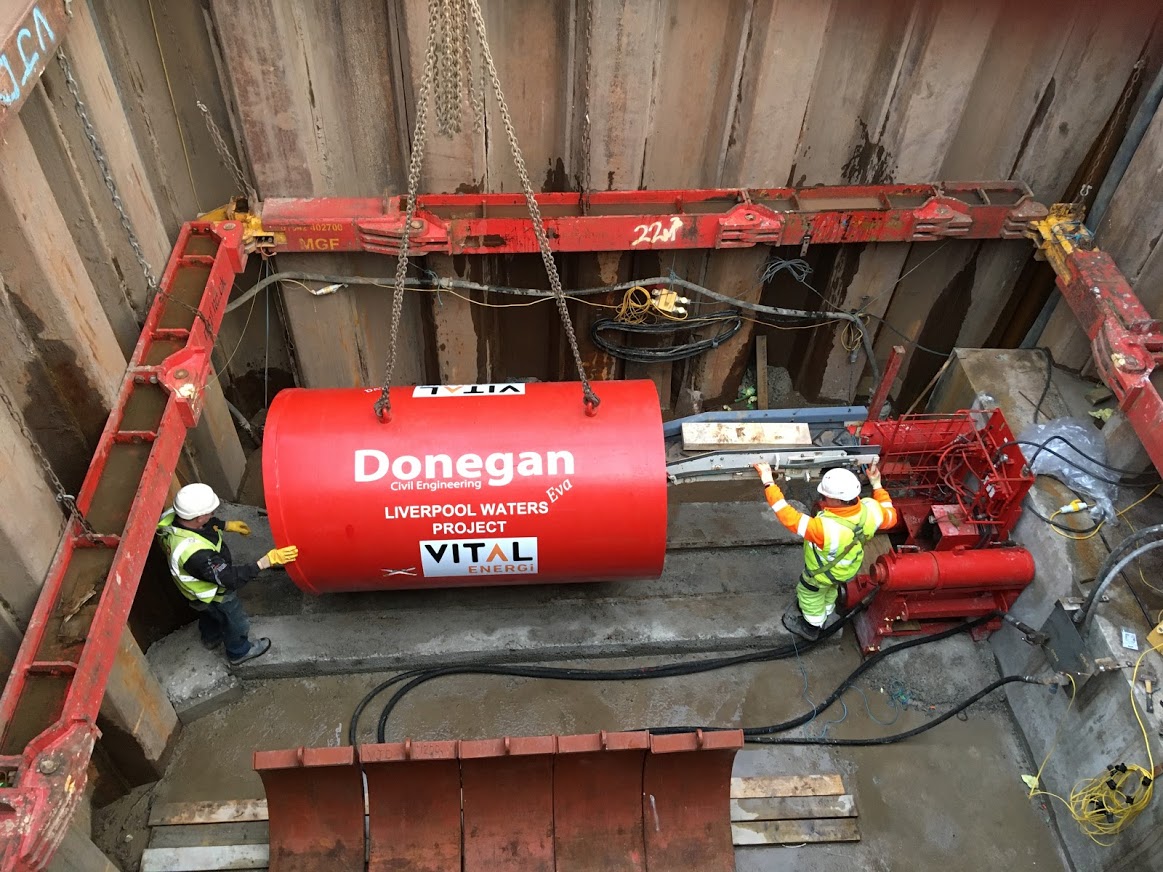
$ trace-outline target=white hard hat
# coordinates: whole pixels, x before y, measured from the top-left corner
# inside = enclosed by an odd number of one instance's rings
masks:
[[[211,513],[219,507],[220,500],[210,486],[202,483],[194,483],[182,487],[176,495],[173,506],[176,515],[183,520],[189,520]]]
[[[816,490],[823,496],[845,501],[850,501],[859,497],[861,489],[860,482],[854,473],[844,468],[828,470],[822,478]]]

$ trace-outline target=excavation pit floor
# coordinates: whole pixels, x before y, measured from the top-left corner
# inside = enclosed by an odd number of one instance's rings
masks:
[[[965,722],[955,718],[908,742],[875,748],[749,747],[736,757],[735,775],[839,773],[856,802],[861,841],[786,847],[769,846],[737,848],[737,870],[804,870],[1063,869],[1054,832],[1041,801],[1027,799],[1021,775],[1034,770],[1018,739],[1001,693],[971,708]],[[797,658],[672,679],[573,683],[482,676],[444,677],[421,687],[400,704],[389,723],[387,738],[458,738],[588,732],[680,724],[751,725],[771,723],[809,710],[861,661],[851,631]],[[253,750],[345,743],[351,711],[364,694],[391,673],[365,673],[244,681],[240,699],[186,726],[164,780],[98,814],[99,821],[125,824],[131,843],[106,830],[100,843],[139,852],[146,836],[139,831],[150,803],[262,798],[262,783],[250,767]],[[960,636],[893,654],[868,672],[837,704],[791,735],[843,737],[882,736],[921,725],[998,676],[989,646]],[[605,669],[675,660],[655,658],[580,660],[570,664]],[[360,741],[372,741],[380,705],[372,705],[362,718]],[[1026,686],[1028,694],[1048,694],[1046,687]],[[130,869],[131,857],[118,858]]]

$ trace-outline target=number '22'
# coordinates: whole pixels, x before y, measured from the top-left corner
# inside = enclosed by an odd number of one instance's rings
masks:
[[[664,229],[661,222],[657,221],[650,224],[637,225],[634,230],[638,235],[631,243],[632,247],[644,244],[670,243],[674,241],[678,231],[684,224],[678,216],[670,218],[670,226]]]

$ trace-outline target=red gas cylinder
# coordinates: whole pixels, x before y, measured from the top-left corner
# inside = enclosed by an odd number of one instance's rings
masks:
[[[406,387],[392,388],[392,421],[382,424],[372,410],[379,389],[285,390],[277,394],[267,417],[263,450],[264,493],[275,543],[298,545],[301,555],[287,570],[299,587],[313,594],[365,590],[584,581],[659,577],[664,562],[667,520],[666,471],[661,416],[655,385],[649,381],[618,381],[594,385],[602,401],[596,415],[587,417],[578,383],[549,383]]]
[[[958,549],[947,551],[891,552],[878,558],[873,566],[872,575],[874,582],[887,591],[920,591],[966,589],[982,590],[1023,587],[1033,579],[1035,572],[1034,558],[1026,549],[1017,546],[980,549]]]

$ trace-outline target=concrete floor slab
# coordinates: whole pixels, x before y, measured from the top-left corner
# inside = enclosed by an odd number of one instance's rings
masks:
[[[881,748],[750,747],[737,757],[736,775],[839,772],[856,798],[863,840],[859,843],[739,849],[736,857],[739,872],[781,872],[785,870],[886,870],[1063,869],[1043,805],[1027,800],[1020,775],[1033,767],[1014,732],[1000,693],[971,710],[965,723],[954,719],[911,741]],[[809,709],[861,660],[850,636],[799,658],[680,678],[631,682],[552,682],[477,676],[441,678],[423,686],[399,706],[389,723],[388,738],[454,738],[582,732],[680,724],[751,725],[774,722]],[[251,769],[252,750],[345,743],[351,709],[386,673],[245,681],[243,698],[186,728],[167,774],[154,793],[157,802],[261,798],[263,785]],[[839,705],[819,714],[799,735],[846,737],[885,735],[919,725],[997,676],[989,646],[960,637],[898,653],[868,673]],[[606,668],[671,661],[668,657],[574,662],[570,665]],[[371,740],[380,707],[372,705],[362,721],[361,740]],[[909,699],[903,710],[888,703],[894,688]],[[1045,695],[1045,688],[1023,687],[1018,692]]]

